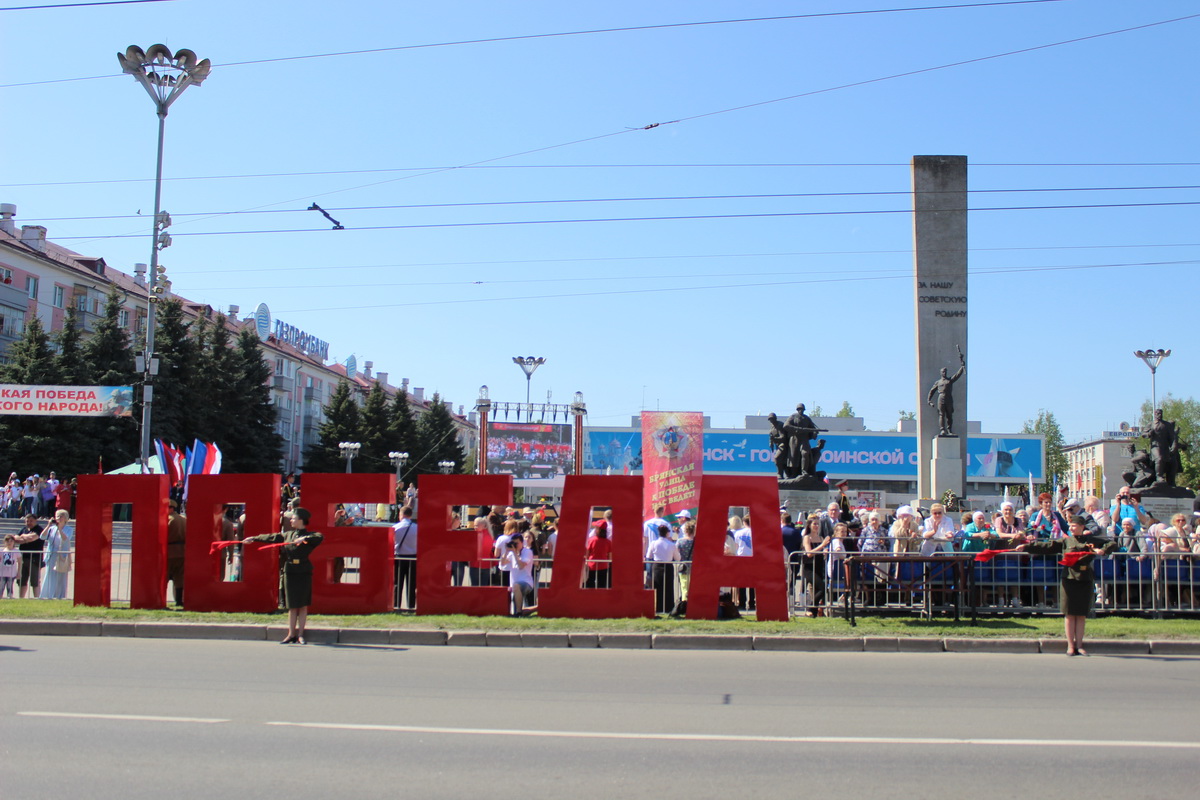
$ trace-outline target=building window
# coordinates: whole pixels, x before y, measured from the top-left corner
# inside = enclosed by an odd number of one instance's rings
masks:
[[[88,299],[86,294],[81,294],[76,297],[76,309],[82,313],[86,313],[88,309]]]
[[[54,286],[53,293],[53,306],[56,308],[63,308],[65,300],[65,288],[61,286]]]
[[[285,375],[285,362],[283,358],[276,358],[275,363],[275,375]]]
[[[28,276],[26,278],[26,287],[28,295],[31,299],[37,299],[39,286],[39,281],[38,277]]]
[[[118,323],[121,328],[129,328],[129,311],[126,309],[121,309],[118,313]]]
[[[0,268],[0,283],[8,284],[12,284],[12,273],[11,269],[7,268]]]

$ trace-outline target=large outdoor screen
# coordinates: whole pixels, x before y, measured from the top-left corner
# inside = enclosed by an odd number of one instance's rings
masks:
[[[492,474],[510,474],[519,479],[534,478],[550,478],[571,473],[572,464],[572,426],[568,424],[488,422],[488,458],[487,471]]]

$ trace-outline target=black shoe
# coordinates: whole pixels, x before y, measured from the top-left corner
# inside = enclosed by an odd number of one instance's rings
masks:
[[[294,636],[290,636],[285,638],[278,643],[283,644],[287,644],[296,643],[299,637]]]

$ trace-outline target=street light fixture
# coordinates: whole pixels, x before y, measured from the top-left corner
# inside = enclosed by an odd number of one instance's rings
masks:
[[[392,451],[387,454],[396,472],[397,482],[401,478],[401,473],[409,458],[409,453]]]
[[[352,469],[351,467],[353,459],[358,456],[362,446],[359,442],[340,442],[338,446],[342,456],[346,461],[345,473],[351,473]]]
[[[574,442],[573,465],[573,475],[583,475],[583,458],[584,454],[583,437],[583,419],[587,412],[582,391],[576,391],[569,409],[574,417],[573,438]]]
[[[455,462],[451,461],[438,461],[438,467],[441,473],[447,475],[452,473],[455,468]]]
[[[487,474],[488,440],[488,433],[487,429],[492,403],[490,399],[488,385],[482,385],[479,389],[478,397],[476,401],[475,408],[478,413],[478,449],[476,461],[478,474],[482,475]]]
[[[531,422],[532,414],[532,409],[530,403],[530,392],[532,375],[537,368],[546,362],[546,358],[542,357],[513,357],[512,361],[516,364],[521,367],[527,378],[527,399],[526,403],[527,415],[527,419]]]
[[[1156,349],[1158,350],[1149,349],[1144,351],[1141,350],[1135,351],[1134,355],[1143,360],[1150,369],[1152,377],[1152,400],[1151,417],[1153,417],[1153,412],[1157,409],[1156,394],[1156,376],[1157,368],[1165,358],[1171,356],[1171,350]]]
[[[158,252],[171,244],[171,237],[165,232],[171,223],[170,215],[161,209],[162,173],[165,121],[170,106],[190,85],[200,85],[209,75],[211,68],[210,60],[197,61],[195,52],[183,48],[174,54],[163,44],[155,44],[145,52],[135,45],[116,55],[123,71],[133,76],[146,90],[154,103],[159,120],[158,131],[152,245],[148,285],[145,351],[141,364],[143,369],[143,404],[140,458],[143,472],[148,471],[151,448],[151,424],[153,393],[152,379],[156,373],[157,361],[154,357],[154,340],[157,303],[166,286],[165,268],[158,264]]]

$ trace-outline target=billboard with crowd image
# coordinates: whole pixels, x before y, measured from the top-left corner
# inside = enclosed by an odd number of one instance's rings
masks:
[[[572,473],[572,428],[571,424],[488,422],[488,456],[487,471],[492,474],[510,474],[519,479],[536,478],[550,478]]]

